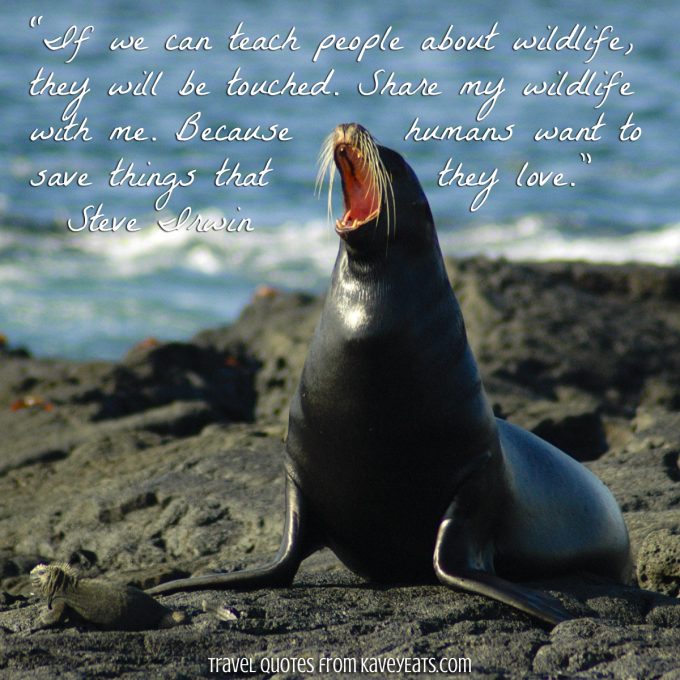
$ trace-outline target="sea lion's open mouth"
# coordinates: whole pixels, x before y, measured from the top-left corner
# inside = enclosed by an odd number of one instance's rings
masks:
[[[344,211],[341,219],[336,220],[335,227],[338,234],[344,238],[364,225],[383,218],[382,212],[385,207],[384,223],[389,237],[391,217],[394,213],[394,196],[390,177],[382,160],[380,150],[374,139],[364,127],[356,123],[338,125],[326,139],[321,151],[319,172],[317,176],[317,191],[321,190],[325,176],[328,175],[328,204],[329,218],[332,213],[332,189],[336,169],[340,172],[344,202]],[[382,200],[386,200],[386,206],[382,205]]]
[[[334,159],[341,176],[345,211],[341,219],[336,220],[336,231],[340,233],[352,231],[377,218],[380,212],[380,196],[375,179],[366,158],[358,148],[350,144],[343,142],[335,146]]]

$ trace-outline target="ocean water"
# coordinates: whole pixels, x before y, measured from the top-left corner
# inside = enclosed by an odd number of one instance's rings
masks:
[[[400,151],[414,167],[430,200],[444,253],[454,255],[484,254],[519,259],[579,259],[616,262],[641,261],[676,265],[680,259],[680,135],[680,4],[667,0],[652,3],[521,0],[501,6],[494,2],[338,3],[207,1],[202,3],[125,1],[93,3],[75,0],[57,3],[4,0],[0,14],[0,332],[39,355],[117,358],[142,337],[185,339],[201,328],[231,321],[260,284],[319,292],[326,285],[338,243],[326,214],[326,201],[314,195],[318,151],[325,137],[339,122],[360,121],[384,144]],[[205,216],[251,219],[255,231],[235,234],[160,231],[152,205],[163,189],[107,186],[108,174],[122,157],[139,171],[198,172],[194,184],[174,191],[162,215],[178,215],[186,205]],[[85,97],[78,114],[87,116],[92,142],[29,142],[31,130],[55,124],[67,98],[28,95],[29,84],[40,66],[66,82],[90,77],[91,93]],[[589,65],[587,53],[572,51],[510,51],[513,38],[547,35],[552,25],[563,35],[579,22],[589,38],[610,24],[623,43],[635,45],[628,57],[603,47]],[[558,82],[560,71],[580,76],[589,67],[600,80],[622,69],[635,95],[611,93],[600,109],[594,96],[553,97],[521,96],[525,82]],[[176,142],[173,138],[187,117],[199,110],[204,124],[243,128],[276,125],[290,127],[291,142]],[[317,82],[335,68],[331,89],[339,95],[311,97],[225,96],[225,84],[239,66],[245,80],[284,79],[294,70],[297,81]],[[516,127],[508,143],[404,140],[417,116],[421,126]],[[359,64],[356,52],[327,50],[312,64],[313,48],[328,34],[369,37],[389,27],[405,47],[400,51],[368,51]],[[436,178],[449,157],[467,172],[498,172],[499,181],[479,211],[468,210],[479,188],[439,187]],[[293,25],[301,49],[295,52],[228,52],[225,40],[242,20],[247,36],[286,34]],[[142,228],[138,233],[72,233],[64,226],[67,218],[80,225],[84,206],[102,202],[107,216],[135,217]],[[436,81],[444,94],[436,97],[360,96],[355,85],[369,89],[377,68],[403,82]],[[497,20],[499,32],[492,51],[423,52],[417,48],[426,36],[441,37],[452,24],[453,36],[486,34]],[[245,172],[261,171],[269,157],[273,168],[267,188],[214,187],[212,175],[227,157]],[[532,134],[539,127],[592,125],[603,110],[606,124],[598,142],[532,142]],[[464,80],[495,82],[503,75],[505,91],[485,120],[475,124],[475,114],[484,99],[456,94]],[[96,28],[69,66],[60,52],[49,52],[40,41],[55,37],[71,24]],[[516,188],[513,179],[526,160],[533,170],[563,172],[573,188]],[[163,72],[156,97],[105,96],[109,84],[143,79],[143,71]],[[88,171],[92,187],[29,187],[40,171]],[[210,37],[213,50],[180,53],[163,49],[164,40],[172,34]],[[135,143],[109,142],[107,133],[117,123],[143,127],[158,140]],[[109,51],[110,38],[143,35],[149,49],[139,53]],[[191,69],[212,93],[205,97],[179,97],[176,92]],[[635,143],[618,142],[618,129],[631,111],[643,134]],[[41,25],[29,28],[29,18],[42,15]]]

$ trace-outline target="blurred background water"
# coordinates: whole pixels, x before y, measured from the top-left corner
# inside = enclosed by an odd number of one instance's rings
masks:
[[[231,321],[260,284],[320,291],[325,287],[337,248],[337,239],[326,218],[325,201],[314,198],[317,153],[325,136],[340,122],[360,121],[384,144],[400,151],[416,169],[430,201],[446,255],[484,254],[519,259],[573,259],[677,263],[680,259],[679,168],[680,80],[680,4],[668,0],[642,5],[637,2],[521,0],[509,3],[481,2],[308,3],[301,0],[166,2],[63,0],[59,3],[3,0],[0,15],[0,331],[40,355],[116,358],[141,337],[184,339],[201,328]],[[174,192],[166,211],[175,215],[188,205],[205,215],[252,218],[254,233],[163,233],[154,224],[153,202],[163,189],[108,188],[108,174],[121,156],[141,169],[180,173],[197,168],[197,182]],[[537,127],[593,125],[598,115],[593,97],[522,97],[521,86],[528,81],[556,81],[558,69],[578,76],[588,67],[599,73],[623,70],[635,93],[631,98],[611,94],[603,109],[608,124],[599,142],[531,142]],[[502,74],[506,91],[480,127],[516,125],[509,143],[414,142],[403,138],[417,115],[422,126],[473,125],[480,99],[455,94],[465,79],[496,81]],[[60,97],[28,97],[28,84],[41,66],[68,82],[89,76],[91,91],[80,108],[95,140],[88,142],[28,142],[31,130],[55,124],[67,100]],[[584,52],[511,52],[512,38],[547,34],[547,25],[558,25],[564,34],[578,22],[586,26],[588,37],[610,23],[623,42],[635,43],[631,56],[603,49],[588,66]],[[226,97],[223,88],[238,66],[245,80],[285,79],[292,70],[298,80],[317,82],[335,67],[332,87],[339,97]],[[290,127],[291,143],[173,141],[185,118],[199,109],[204,125],[238,127],[279,125]],[[355,53],[326,51],[315,64],[310,61],[313,48],[328,33],[369,36],[390,26],[406,48],[396,52],[370,51],[359,64]],[[477,189],[438,188],[436,175],[450,156],[468,172],[499,170],[499,180],[481,211],[468,211]],[[437,97],[358,96],[355,83],[370,86],[374,70],[394,71],[400,81],[436,80],[445,94]],[[139,233],[92,234],[67,232],[66,217],[80,224],[83,206],[101,202],[107,215],[136,217],[143,228]],[[419,52],[418,47],[426,36],[441,37],[451,23],[455,35],[485,34],[497,20],[500,33],[491,52]],[[294,25],[301,49],[296,52],[228,52],[223,45],[241,20],[248,36],[284,34]],[[211,177],[227,156],[247,171],[258,171],[271,156],[273,171],[266,189],[215,187]],[[72,65],[41,44],[72,24],[96,26]],[[517,189],[513,179],[525,160],[536,170],[562,171],[575,187],[562,189]],[[110,83],[140,80],[143,70],[163,71],[157,97],[105,96]],[[91,187],[29,188],[39,169],[88,171]],[[172,34],[210,37],[213,50],[181,53],[163,50],[164,40]],[[117,124],[143,126],[159,140],[134,144],[108,141],[109,130]],[[144,35],[149,50],[137,53],[108,51],[112,36]],[[192,68],[212,93],[209,97],[180,97],[175,94]],[[619,143],[617,132],[631,110],[644,133],[636,143]],[[32,15],[44,15],[41,27],[28,28]],[[582,162],[580,152],[590,152],[592,164]]]

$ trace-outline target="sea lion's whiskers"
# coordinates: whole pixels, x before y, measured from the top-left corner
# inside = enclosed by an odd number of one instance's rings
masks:
[[[379,196],[385,198],[386,223],[388,242],[390,234],[390,225],[393,224],[395,230],[391,237],[396,237],[396,224],[392,218],[395,212],[394,208],[395,204],[392,183],[390,178],[380,156],[375,142],[372,137],[368,136],[366,140],[367,144],[367,154],[370,164],[371,171],[371,176]]]
[[[352,136],[345,139],[345,143],[356,148],[358,156],[365,165],[367,178],[365,194],[365,198],[370,197],[372,193],[378,196],[378,215],[375,222],[381,221],[380,207],[384,199],[386,211],[384,216],[386,223],[388,242],[395,211],[395,202],[391,179],[380,156],[376,142],[370,134],[362,128],[357,128]],[[337,137],[334,131],[324,140],[319,155],[319,167],[315,183],[315,194],[319,197],[323,189],[323,185],[328,175],[328,188],[327,207],[328,219],[332,220],[333,211],[332,206],[332,194],[336,172],[335,157],[335,150],[337,142]]]
[[[315,194],[319,197],[321,193],[326,174],[329,174],[329,181],[327,211],[329,221],[332,221],[332,190],[335,176],[334,151],[334,141],[335,137],[332,132],[326,139],[323,144],[319,156],[319,168],[316,179],[315,186]]]
[[[370,185],[366,192],[372,190],[377,193],[381,201],[385,187],[385,173],[375,144],[371,137],[362,137],[362,142],[364,143],[366,151],[367,163],[369,165]],[[389,214],[389,208],[388,208],[386,224],[388,241],[389,242],[390,223]],[[380,220],[380,213],[376,220],[376,231]]]
[[[380,155],[374,139],[367,131],[362,130],[359,135],[358,142],[359,148],[365,156],[370,178],[370,184],[367,190],[367,194],[372,189],[377,193],[381,202],[385,197],[387,237],[389,242],[391,218],[394,213],[394,195],[391,181]],[[392,205],[392,210],[390,210],[390,201]],[[388,195],[388,191],[391,196],[391,201]],[[377,219],[380,220],[380,214]]]

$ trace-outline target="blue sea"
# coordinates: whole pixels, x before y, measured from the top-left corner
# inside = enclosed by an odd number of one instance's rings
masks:
[[[179,2],[62,0],[58,3],[3,0],[0,20],[0,332],[40,356],[117,359],[142,338],[186,339],[200,329],[232,321],[261,284],[320,292],[326,285],[338,245],[324,199],[314,194],[318,152],[325,137],[339,122],[360,121],[381,143],[401,152],[415,169],[430,200],[445,254],[459,256],[481,254],[518,259],[577,259],[614,262],[639,261],[676,265],[680,260],[680,3],[674,2],[520,0],[508,3],[435,1],[376,3],[352,0],[332,3],[274,0]],[[89,90],[78,110],[78,121],[86,116],[92,141],[28,141],[32,130],[56,125],[69,96],[29,95],[29,85],[41,67],[58,82],[81,83],[89,76]],[[175,134],[196,110],[202,125],[217,128],[287,127],[292,141],[176,141]],[[227,96],[224,89],[237,70],[245,83],[284,80],[294,71],[296,81],[319,82],[333,69],[328,96]],[[108,187],[109,174],[121,158],[138,173],[197,173],[192,185],[175,188],[162,213],[154,212],[154,202],[166,188]],[[596,73],[591,87],[614,80],[630,82],[627,97],[614,85],[601,108],[596,95],[522,96],[526,83],[574,81],[588,69]],[[515,38],[567,36],[578,23],[583,29],[582,43],[603,33],[634,49],[627,56],[603,40],[596,55],[582,50],[511,50]],[[251,219],[253,232],[161,231],[155,221],[176,216],[187,206],[204,216]],[[420,127],[514,128],[507,142],[404,139],[417,117]],[[438,186],[438,175],[449,158],[467,174],[497,171],[498,181],[478,211],[468,209],[480,187]],[[65,220],[81,225],[83,207],[102,203],[105,216],[136,218],[140,232],[70,233]],[[391,28],[384,45],[397,36],[402,50],[369,49],[358,62],[358,52],[328,47],[314,63],[311,56],[325,36],[382,36]],[[287,35],[293,26],[299,50],[227,50],[228,39],[241,21],[244,37]],[[491,39],[492,50],[419,50],[425,37],[438,42],[450,27],[453,38],[484,36],[497,21],[498,35]],[[440,96],[360,95],[372,89],[376,70],[381,86],[391,72],[398,83],[436,82]],[[600,141],[532,141],[538,128],[590,127],[604,111]],[[214,174],[226,159],[244,175],[262,170],[272,158],[265,187],[214,186]],[[486,98],[457,94],[464,81],[495,83],[502,77],[504,90],[490,114],[477,123],[474,116]],[[515,178],[525,161],[531,171],[561,173],[573,187],[516,187]],[[87,172],[92,186],[30,187],[40,172]],[[106,95],[110,84],[143,81],[150,72],[159,77],[156,96]],[[49,50],[72,24],[78,28],[71,40],[88,24],[94,27],[69,65],[64,63],[76,46]],[[212,50],[167,50],[163,44],[170,35],[208,37]],[[147,142],[108,141],[114,125],[144,126]],[[632,111],[642,134],[635,142],[619,142],[619,129]],[[144,51],[108,49],[112,38],[144,37]],[[211,95],[177,95],[191,70]],[[335,196],[334,216],[342,211],[340,195]]]

